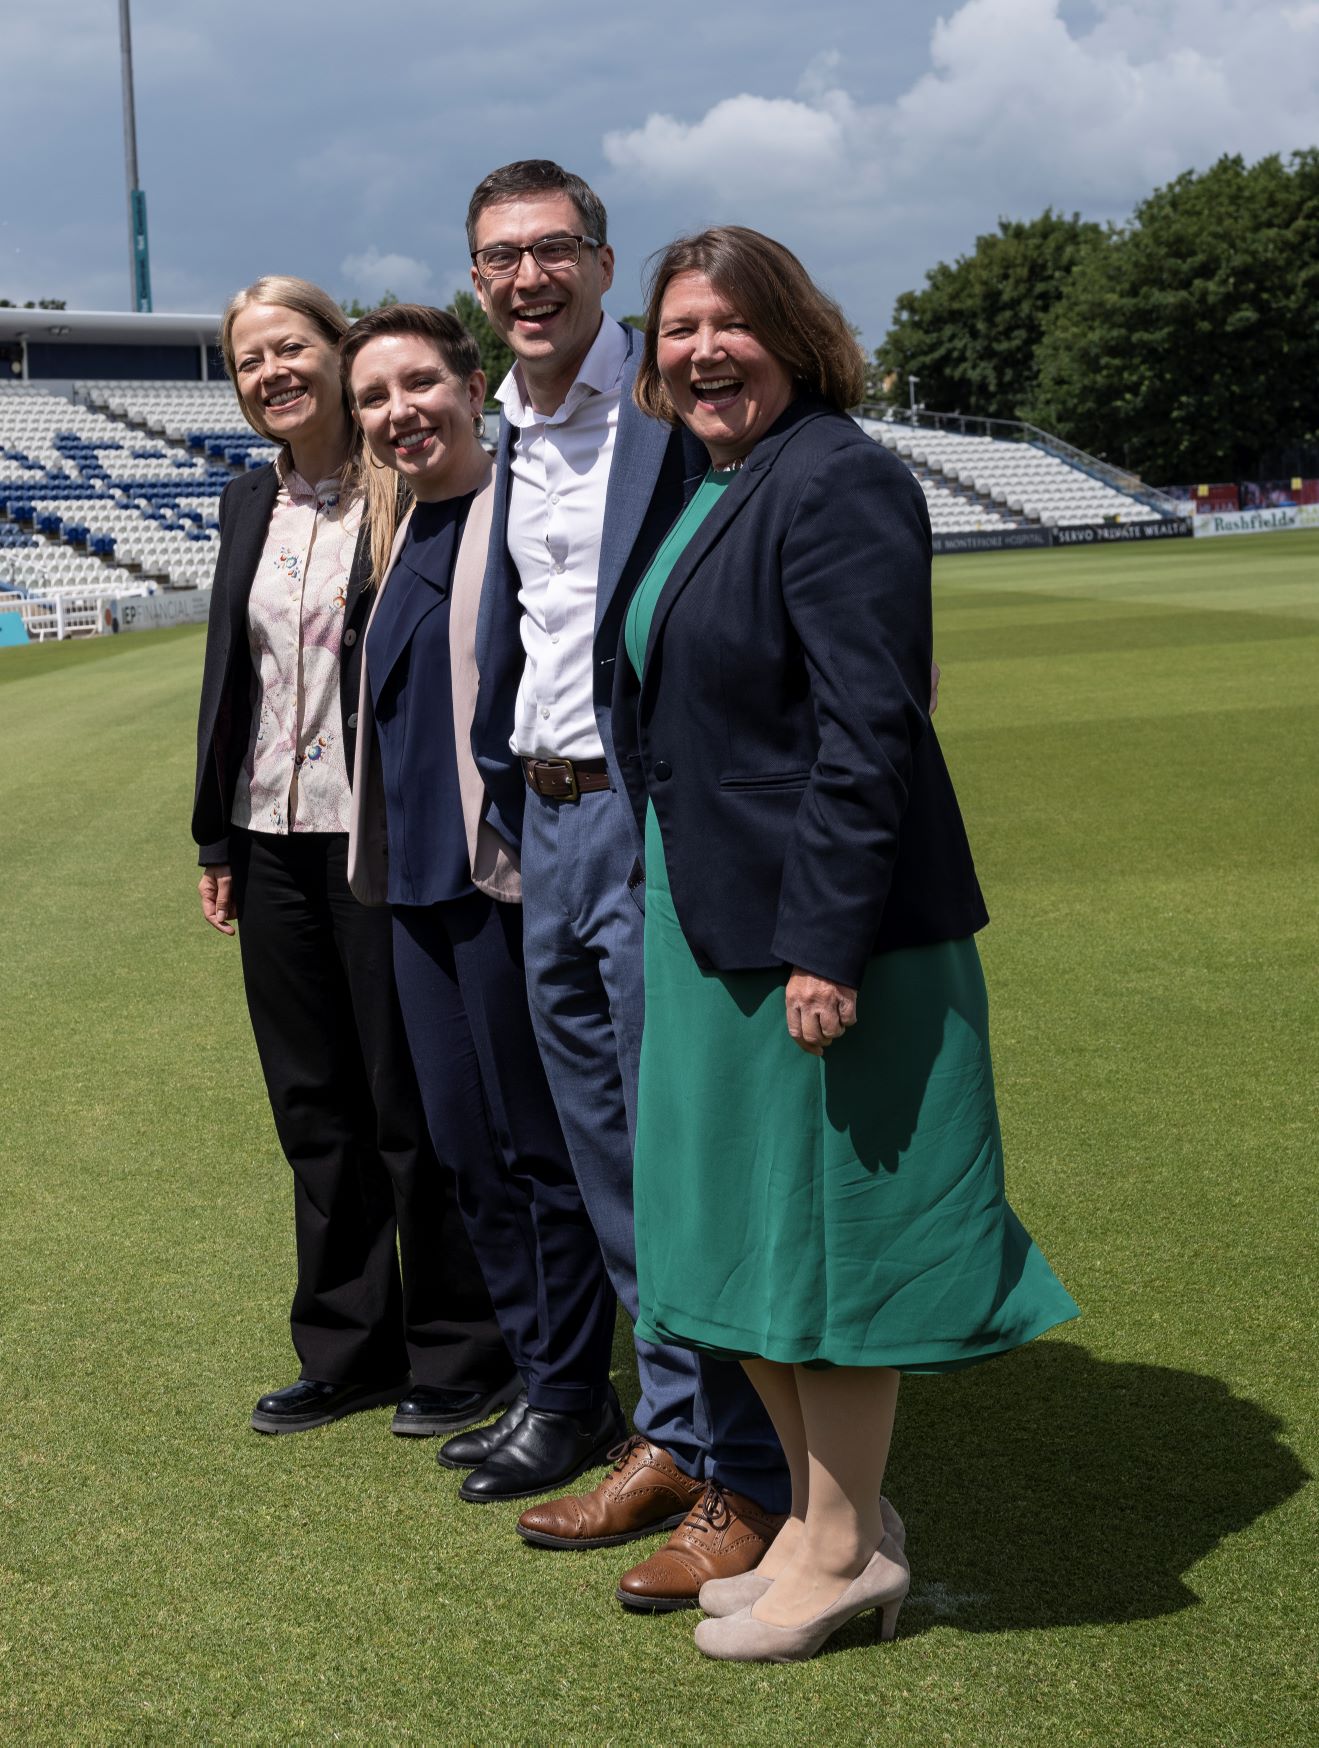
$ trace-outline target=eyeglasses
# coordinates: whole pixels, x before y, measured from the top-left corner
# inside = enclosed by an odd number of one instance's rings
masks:
[[[543,270],[551,272],[568,269],[579,264],[581,246],[601,247],[594,237],[563,234],[542,238],[529,245],[498,244],[474,252],[471,258],[482,277],[488,280],[516,275],[523,255],[530,253],[535,261]]]

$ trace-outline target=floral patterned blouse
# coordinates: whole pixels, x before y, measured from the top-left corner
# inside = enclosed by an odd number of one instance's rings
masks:
[[[362,512],[360,497],[341,505],[339,479],[324,479],[312,487],[281,459],[280,482],[266,540],[249,598],[246,626],[256,682],[251,739],[236,786],[232,825],[264,833],[347,832],[351,789],[344,756],[340,698],[340,650],[347,590]]]

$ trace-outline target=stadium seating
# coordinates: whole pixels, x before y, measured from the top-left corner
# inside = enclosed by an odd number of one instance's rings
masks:
[[[910,466],[926,490],[933,525],[948,532],[961,532],[975,528],[1037,524],[1064,527],[1112,521],[1133,522],[1160,520],[1159,511],[1093,474],[1032,442],[972,435],[889,422],[862,420],[863,427]],[[971,519],[978,514],[986,519],[978,523]]]
[[[277,450],[249,428],[239,410],[232,387],[226,380],[211,384],[165,384],[90,381],[74,383],[74,394],[91,406],[180,445],[235,466],[260,466],[273,459]]]
[[[86,381],[74,383],[72,399],[24,385],[0,384],[0,590],[80,600],[154,592],[157,586],[208,588],[213,577],[219,494],[237,472],[271,461],[277,451],[247,427],[229,384]],[[861,418],[861,427],[904,461],[922,485],[935,535],[1043,526],[1158,520],[1160,511],[1082,465],[1075,464],[1038,443]]]
[[[219,492],[233,475],[233,462],[191,453],[177,444],[139,436],[125,424],[77,402],[29,388],[0,388],[0,515],[8,519],[8,532],[25,532],[33,547],[6,544],[0,551],[0,579],[28,588],[54,588],[73,582],[101,593],[143,592],[153,580],[177,586],[206,586],[213,573]]]

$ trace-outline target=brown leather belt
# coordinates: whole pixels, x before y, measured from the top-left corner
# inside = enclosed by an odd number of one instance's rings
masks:
[[[609,789],[610,783],[606,762],[603,758],[586,760],[542,759],[523,757],[521,761],[528,786],[537,794],[546,798],[575,802],[580,794]]]

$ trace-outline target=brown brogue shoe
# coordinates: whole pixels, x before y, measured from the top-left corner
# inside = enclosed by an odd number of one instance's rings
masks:
[[[705,1490],[705,1483],[683,1474],[664,1450],[635,1433],[609,1453],[615,1465],[604,1481],[589,1493],[562,1497],[527,1509],[518,1520],[517,1531],[530,1544],[554,1548],[587,1549],[617,1545],[679,1526]]]
[[[695,1607],[702,1584],[710,1580],[738,1575],[754,1570],[785,1520],[785,1514],[766,1513],[754,1500],[710,1482],[698,1502],[660,1550],[622,1576],[615,1594],[627,1609],[656,1612]]]

